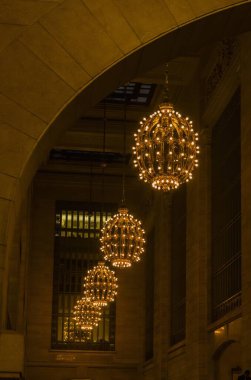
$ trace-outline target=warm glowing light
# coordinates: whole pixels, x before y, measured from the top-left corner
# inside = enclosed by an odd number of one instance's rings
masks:
[[[134,135],[135,139],[135,146],[133,147],[134,161],[134,166],[138,169],[140,179],[151,184],[153,188],[165,191],[178,188],[180,184],[191,181],[194,168],[198,166],[198,161],[197,157],[199,153],[198,138],[198,134],[194,132],[192,121],[187,118],[182,117],[179,113],[175,111],[172,104],[167,101],[159,105],[159,110],[150,115],[148,118],[144,118],[140,123],[140,127]]]
[[[101,233],[101,251],[104,255],[104,259],[110,261],[113,266],[123,268],[131,266],[133,262],[139,262],[144,251],[144,246],[145,242],[144,235],[145,232],[141,226],[141,222],[134,218],[132,215],[128,214],[128,209],[124,207],[123,208],[119,208],[118,213],[108,220],[104,226]]]
[[[118,286],[117,283],[117,279],[115,275],[114,271],[110,270],[107,266],[105,266],[104,262],[99,262],[97,266],[88,271],[87,275],[85,278],[84,286],[85,290],[85,297],[90,299],[93,303],[93,305],[100,306],[107,306],[108,303],[114,301],[117,291]]]
[[[225,326],[223,326],[219,328],[215,330],[214,331],[215,336],[216,335],[220,335],[224,334],[225,330]]]
[[[101,307],[98,306],[93,304],[93,303],[90,299],[86,298],[81,298],[83,299],[78,300],[75,306],[74,307],[74,315],[73,319],[74,319],[77,327],[82,329],[83,330],[92,330],[94,326],[97,326],[101,318]]]
[[[89,340],[91,340],[91,330],[82,330],[76,325],[75,321],[70,318],[67,318],[64,323],[64,341],[67,342],[67,341],[74,342],[85,342]]]

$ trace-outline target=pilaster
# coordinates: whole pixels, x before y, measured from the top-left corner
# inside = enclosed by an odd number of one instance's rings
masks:
[[[251,362],[251,347],[250,343],[251,339],[251,253],[251,203],[250,199],[251,189],[251,147],[250,143],[251,139],[251,109],[250,105],[251,97],[251,32],[240,36],[241,56],[241,200],[242,228],[242,249],[242,320],[242,362],[243,368],[250,368]]]
[[[209,260],[210,254],[210,221],[211,217],[210,192],[210,161],[211,141],[209,129],[201,129],[200,138],[201,155],[199,163],[199,170],[194,173],[194,178],[192,182],[188,184],[187,191],[187,280],[186,303],[186,331],[187,369],[190,378],[197,380],[201,380],[207,378],[208,374],[207,344],[208,340],[207,332],[208,320],[208,296],[209,292],[208,283]]]

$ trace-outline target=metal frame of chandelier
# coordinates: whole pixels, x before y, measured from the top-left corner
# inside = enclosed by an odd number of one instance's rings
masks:
[[[131,267],[132,263],[140,261],[142,253],[144,252],[144,246],[145,242],[144,235],[145,232],[141,226],[141,222],[128,213],[128,209],[125,204],[125,181],[126,159],[126,124],[127,86],[125,86],[125,96],[124,119],[123,148],[124,163],[123,167],[122,184],[122,197],[121,206],[118,210],[118,213],[108,220],[106,222],[101,232],[101,240],[100,238],[101,245],[100,249],[103,254],[104,260],[110,261],[114,267],[123,268]]]
[[[139,178],[145,182],[150,183],[152,187],[158,190],[166,191],[178,188],[181,184],[191,180],[194,168],[198,166],[198,156],[199,152],[198,139],[198,134],[194,130],[192,121],[188,117],[184,118],[180,113],[174,110],[173,104],[169,101],[168,79],[166,70],[166,78],[163,102],[159,105],[159,109],[146,118],[141,121],[138,131],[134,134],[135,142],[135,146],[133,147],[134,165],[139,170]]]
[[[101,319],[101,307],[93,304],[93,303],[90,298],[86,298],[84,297],[77,301],[77,302],[75,306],[74,307],[74,313],[73,311],[74,316],[73,319],[75,320],[76,326],[83,330],[92,330],[94,326],[98,326],[98,324]]]
[[[108,303],[114,301],[115,297],[117,294],[117,289],[118,287],[117,282],[117,278],[114,271],[110,270],[109,267],[105,266],[105,262],[98,262],[98,265],[93,267],[92,269],[88,270],[86,277],[84,279],[84,294],[87,299],[90,299],[94,306],[106,307]]]

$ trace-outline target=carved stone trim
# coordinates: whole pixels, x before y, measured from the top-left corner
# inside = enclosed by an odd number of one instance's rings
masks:
[[[233,39],[227,39],[218,43],[215,63],[212,69],[205,82],[205,102],[207,103],[224,76],[224,74],[230,65],[237,50],[237,41]]]

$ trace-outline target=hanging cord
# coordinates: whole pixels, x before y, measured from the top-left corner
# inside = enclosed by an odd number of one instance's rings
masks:
[[[163,102],[166,103],[170,103],[170,97],[169,86],[168,69],[168,63],[166,64],[165,73],[165,81],[163,95]]]
[[[122,184],[122,206],[125,207],[125,185],[126,159],[126,125],[127,119],[126,115],[127,107],[127,83],[125,86],[125,97],[124,114],[123,133],[123,165]]]
[[[104,107],[103,112],[104,110],[103,117],[103,158],[101,166],[102,168],[102,211],[101,209],[103,215],[104,210],[105,198],[105,170],[106,166],[105,157],[106,139],[106,101],[104,98]]]
[[[89,219],[92,214],[91,207],[92,209],[93,195],[93,166],[93,162],[91,162],[90,167],[89,185]]]

